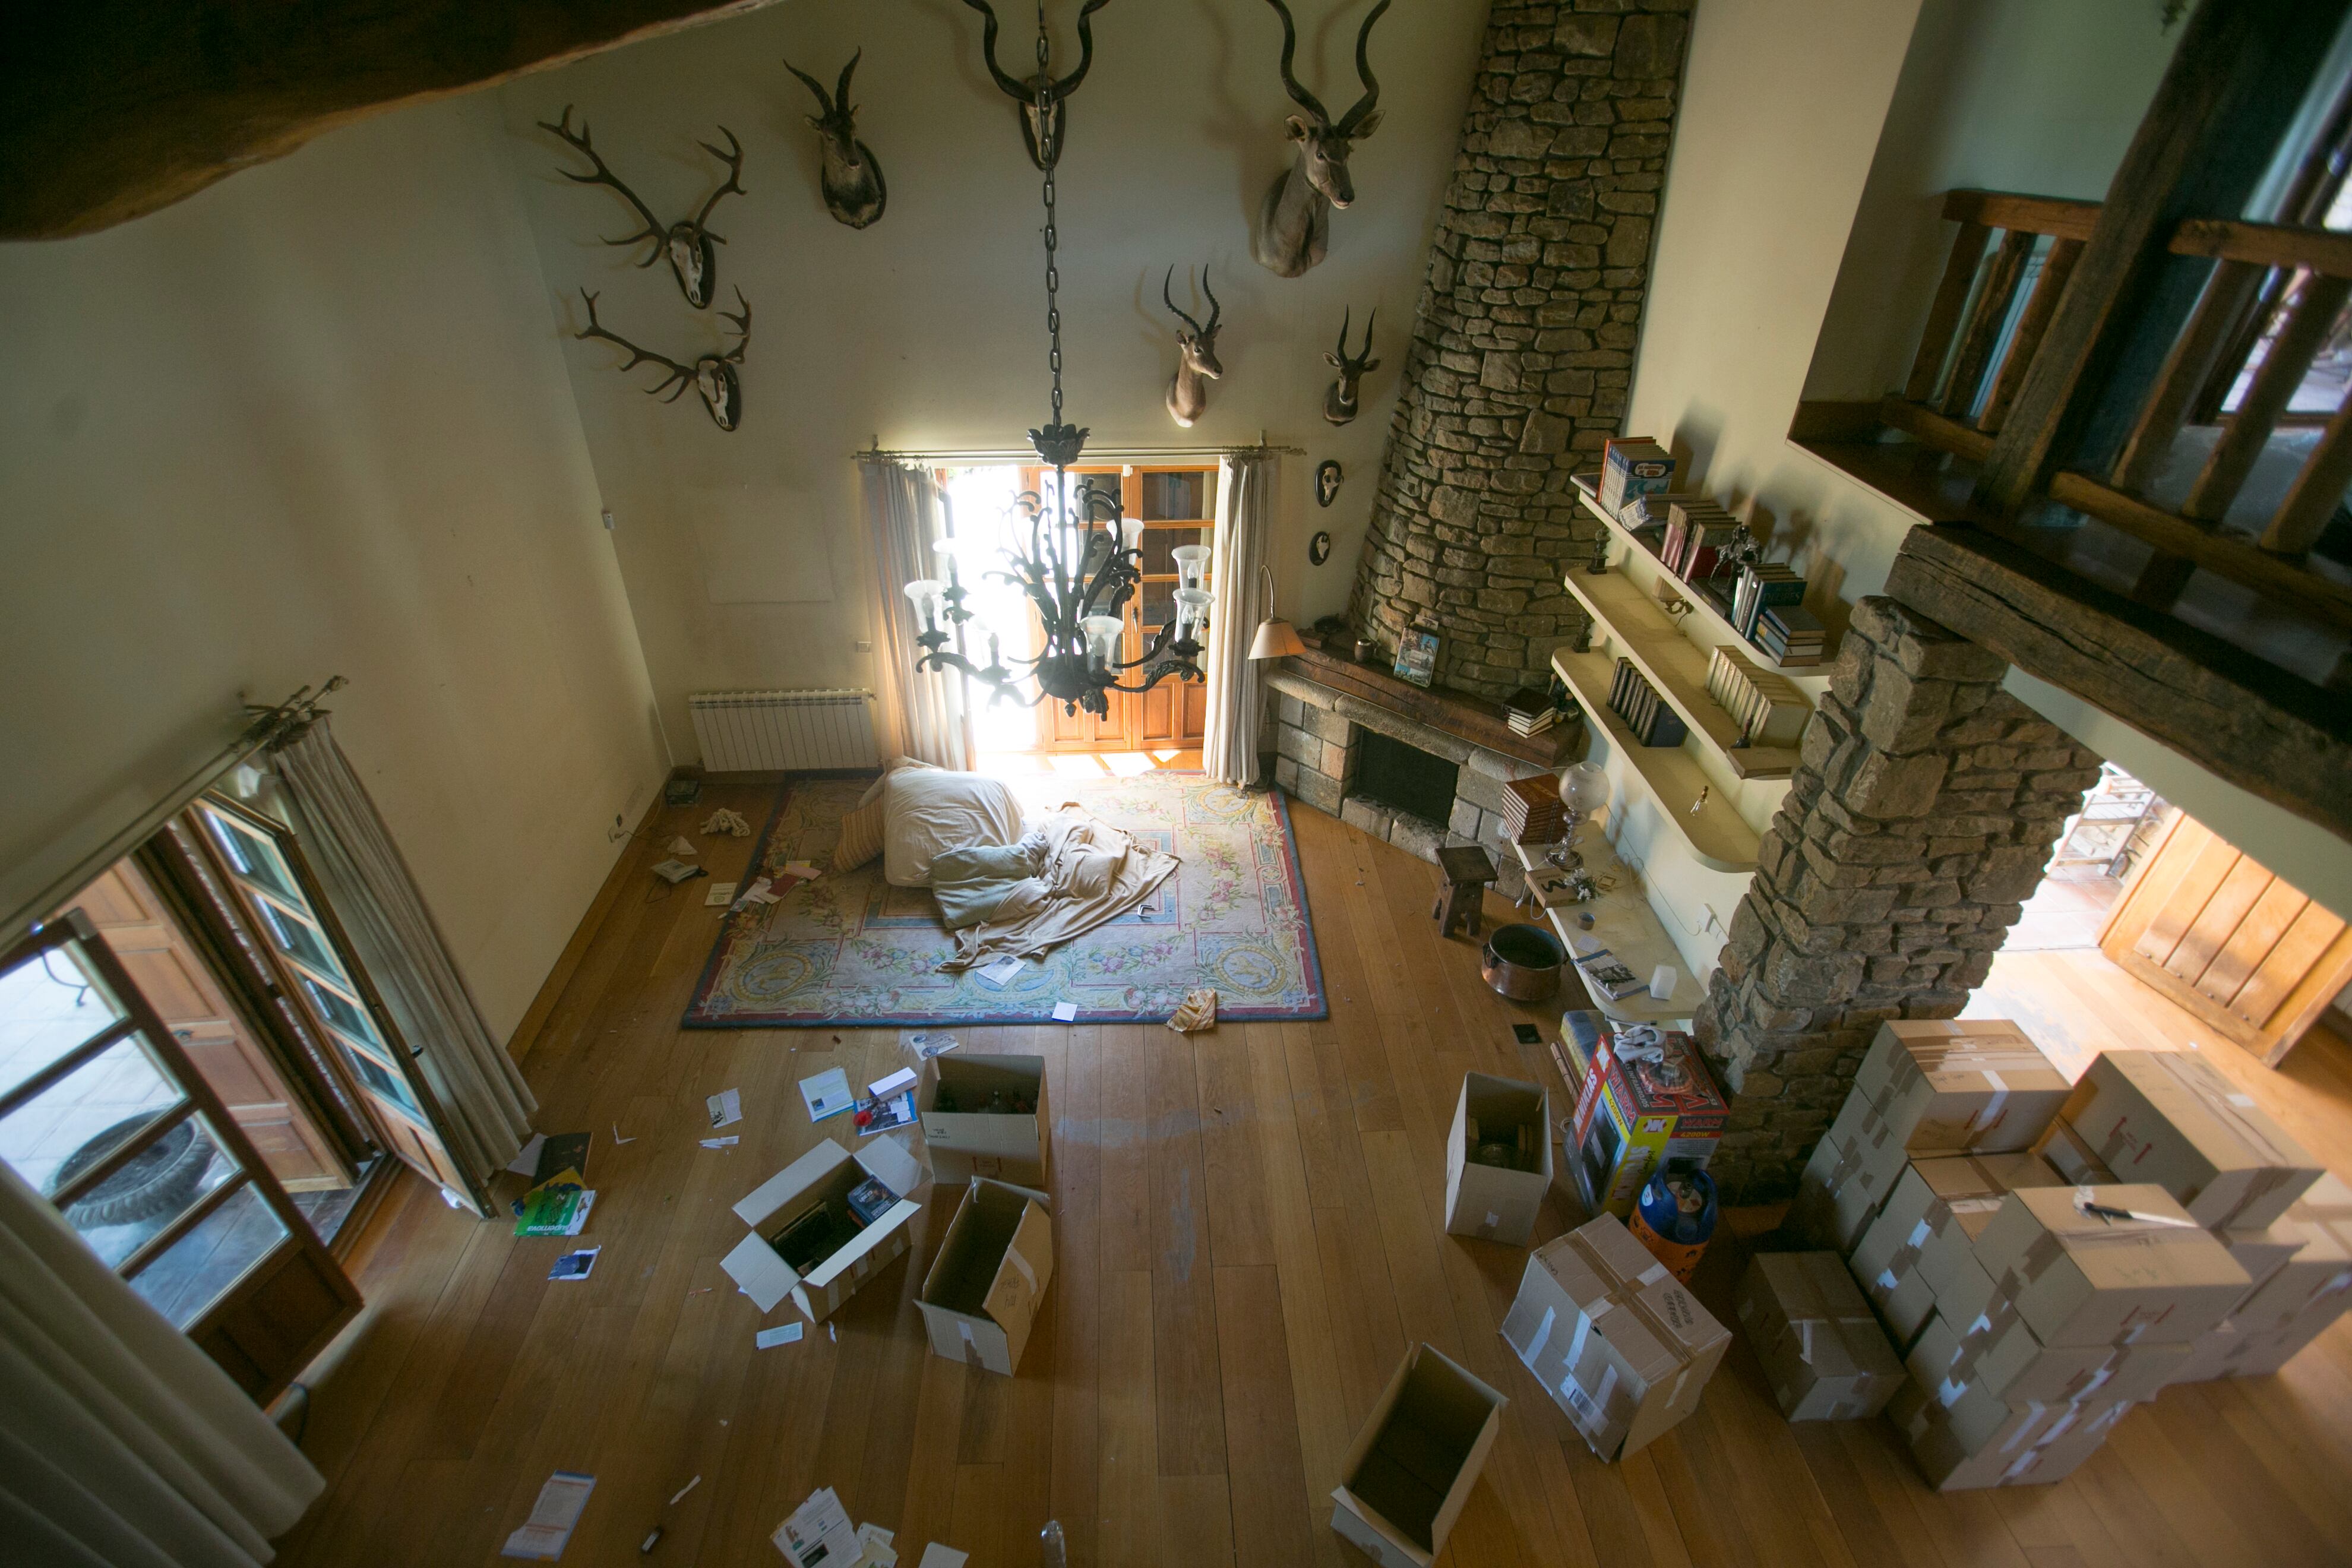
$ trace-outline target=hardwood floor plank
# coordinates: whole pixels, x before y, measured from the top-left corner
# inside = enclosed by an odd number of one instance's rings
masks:
[[[1049,1512],[1062,1521],[1071,1562],[1088,1563],[1098,1559],[1099,1475],[1097,1402],[1101,1371],[1104,1262],[1103,1215],[1106,1123],[1103,1117],[1102,1027],[1089,1026],[1067,1031],[1065,1058],[1053,1079],[1055,1278],[1046,1315],[1053,1320],[1052,1358],[1029,1363],[1051,1380]]]
[[[1278,1050],[1276,1025],[1226,1024],[1196,1037],[1194,1043],[1201,1141],[1211,1249],[1218,1266],[1265,1266],[1273,1263],[1256,1133],[1252,1058],[1258,1050]]]
[[[1229,1458],[1230,1557],[1243,1567],[1293,1568],[1308,1552],[1302,1510],[1308,1499],[1297,1420],[1297,1398],[1279,1281],[1273,1266],[1219,1267],[1214,1279],[1225,1427]]]
[[[1100,1508],[1097,1561],[1105,1568],[1153,1568],[1161,1562],[1160,1481],[1156,1402],[1157,1373],[1152,1326],[1153,1286],[1150,1272],[1142,1270],[1105,1271],[1102,1378],[1097,1404],[1100,1447]]]
[[[1149,1093],[1154,1355],[1157,1380],[1158,1459],[1162,1476],[1223,1475],[1225,1452],[1210,1233],[1194,1050],[1191,1040],[1163,1029],[1145,1049]]]

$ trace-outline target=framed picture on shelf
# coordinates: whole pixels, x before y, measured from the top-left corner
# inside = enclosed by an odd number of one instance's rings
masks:
[[[1398,677],[1426,689],[1433,684],[1441,642],[1439,631],[1424,625],[1416,625],[1401,635],[1393,664],[1393,673]]]

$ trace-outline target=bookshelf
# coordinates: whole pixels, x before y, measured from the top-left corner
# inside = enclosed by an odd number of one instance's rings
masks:
[[[1578,847],[1587,869],[1612,888],[1595,901],[1563,903],[1541,911],[1563,943],[1573,953],[1580,938],[1605,946],[1638,975],[1649,977],[1660,964],[1674,965],[1678,976],[1672,995],[1663,1003],[1643,991],[1615,1001],[1588,990],[1591,1005],[1616,1022],[1678,1025],[1689,1019],[1704,998],[1704,991],[1647,900],[1639,877],[1622,864],[1606,836],[1596,827],[1587,830]],[[1551,845],[1511,845],[1524,868],[1539,867]],[[1595,917],[1593,929],[1585,931],[1576,918],[1586,911]]]
[[[1664,820],[1685,839],[1696,860],[1710,868],[1732,874],[1748,874],[1755,869],[1761,837],[1742,819],[1722,790],[1714,790],[1695,816],[1690,806],[1710,782],[1691,752],[1683,747],[1642,746],[1607,700],[1614,671],[1614,658],[1600,653],[1577,654],[1563,647],[1552,654],[1552,668],[1574,692],[1589,725],[1599,725],[1626,760],[1629,770],[1654,797]]]

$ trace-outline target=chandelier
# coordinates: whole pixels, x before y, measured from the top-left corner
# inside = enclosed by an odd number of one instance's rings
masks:
[[[1178,577],[1173,613],[1139,658],[1122,661],[1123,609],[1141,585],[1141,520],[1126,518],[1116,488],[1102,488],[1069,474],[1090,432],[1064,422],[1055,173],[1064,137],[1056,132],[1037,138],[1043,192],[1051,419],[1028,436],[1040,459],[1052,469],[1037,490],[1021,493],[1010,512],[1016,542],[1000,553],[1010,568],[987,574],[1020,588],[1042,621],[1044,645],[1034,656],[1005,663],[995,633],[989,636],[989,663],[980,668],[967,657],[964,627],[972,618],[953,552],[948,553],[948,580],[918,579],[904,587],[919,622],[917,671],[957,670],[992,688],[992,701],[1008,697],[1029,707],[1048,700],[1061,701],[1067,711],[1106,715],[1109,692],[1138,694],[1170,678],[1198,681],[1211,596],[1202,584],[1211,550],[1195,544],[1173,550]],[[1056,127],[1056,90],[1049,68],[1049,41],[1041,4],[1034,125]],[[1036,692],[1024,698],[1021,688],[1032,680]]]

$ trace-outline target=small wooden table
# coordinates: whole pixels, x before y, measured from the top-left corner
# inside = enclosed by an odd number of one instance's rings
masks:
[[[1474,937],[1481,934],[1483,890],[1497,878],[1497,868],[1486,850],[1474,846],[1440,847],[1437,859],[1446,883],[1433,909],[1433,917],[1442,921],[1441,937],[1451,938],[1457,924],[1466,921],[1466,933]]]

